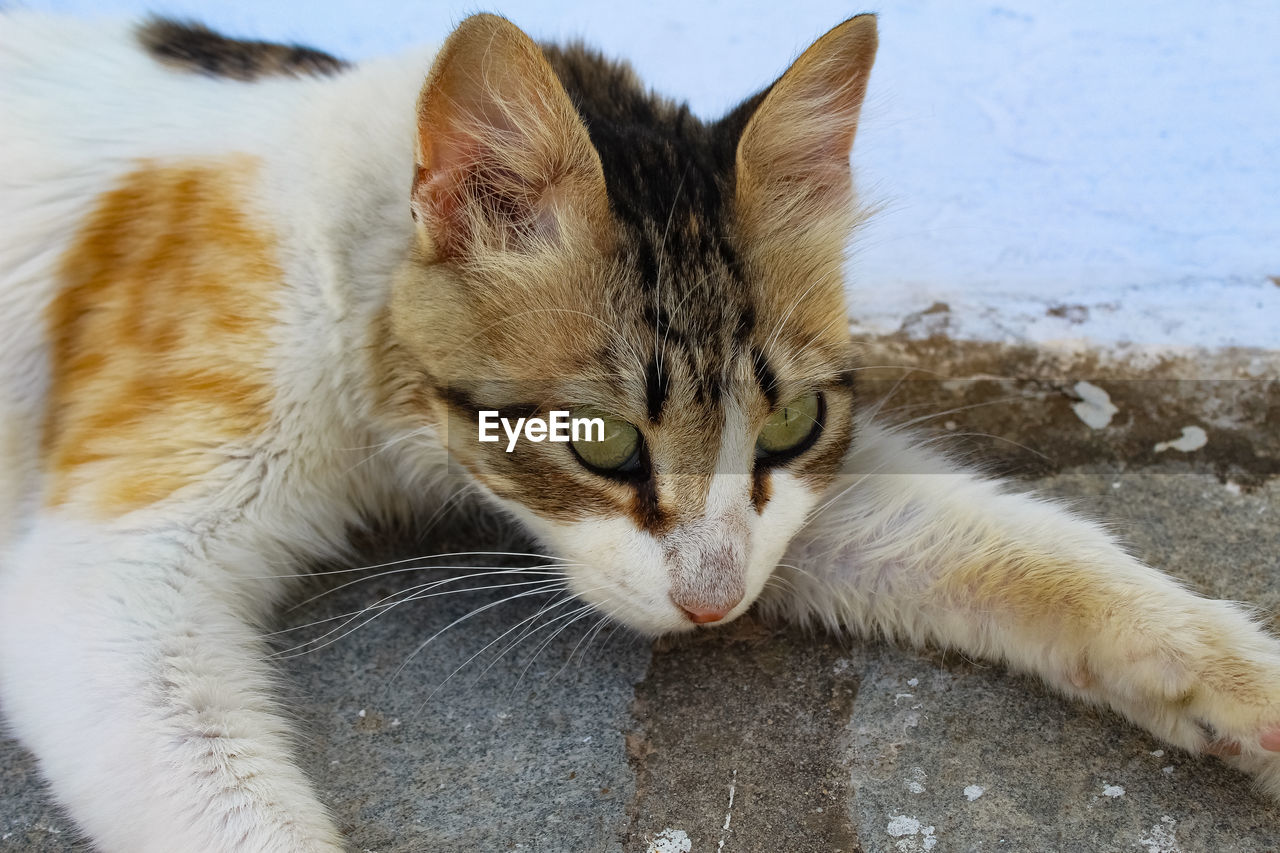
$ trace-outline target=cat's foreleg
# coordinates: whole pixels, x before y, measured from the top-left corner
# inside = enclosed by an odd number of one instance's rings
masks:
[[[270,698],[272,676],[263,662],[263,646],[246,617],[273,593],[269,582],[248,579],[270,573],[265,566],[238,565],[238,576],[211,562],[199,540],[178,529],[110,533],[46,518],[13,551],[0,579],[0,697],[8,723],[37,757],[55,795],[99,849],[106,851],[269,851],[287,853],[342,850],[340,838],[307,779],[291,760],[289,729]]]
[[[791,594],[765,602],[803,620],[945,647],[1007,662],[1011,667],[1035,674],[1070,696],[1109,706],[1162,738],[1188,750],[1214,752],[1256,776],[1267,793],[1280,798],[1280,644],[1235,603],[1205,599],[1126,553],[1105,530],[1052,502],[1016,492],[962,470],[920,447],[919,439],[866,424],[848,458],[844,475],[794,542],[779,571],[787,575]]]

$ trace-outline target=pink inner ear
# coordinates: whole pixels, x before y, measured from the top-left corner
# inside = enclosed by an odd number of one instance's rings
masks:
[[[447,257],[486,251],[524,251],[558,238],[564,212],[597,211],[606,204],[599,162],[573,105],[537,46],[507,21],[484,15],[468,19],[446,42],[418,99],[419,152],[411,205],[421,227],[432,237],[437,253]]]
[[[411,208],[415,219],[427,227],[434,241],[437,253],[443,257],[456,257],[472,236],[468,227],[464,209],[463,186],[467,169],[472,166],[477,155],[478,146],[461,134],[447,134],[442,132],[428,143],[428,164],[417,166],[411,194]]]
[[[442,257],[457,257],[473,247],[486,231],[508,243],[509,238],[528,233],[532,226],[540,231],[553,225],[549,219],[545,225],[529,223],[535,218],[538,190],[503,160],[528,159],[531,140],[518,137],[505,119],[491,120],[465,107],[442,118],[454,126],[438,128],[423,145],[423,164],[417,169],[411,203],[417,218],[427,226]]]
[[[513,129],[507,117],[491,122],[466,109],[459,115],[446,116],[444,121],[457,120],[455,127],[438,131],[423,142],[422,160],[415,177],[411,206],[418,221],[428,229],[441,258],[457,257],[484,246],[493,249],[526,249],[534,244],[554,243],[561,233],[563,215],[577,203],[590,203],[575,196],[584,187],[578,169],[588,168],[583,164],[573,164],[550,147],[572,148],[573,140],[552,138]],[[553,132],[549,122],[530,128],[545,133]]]

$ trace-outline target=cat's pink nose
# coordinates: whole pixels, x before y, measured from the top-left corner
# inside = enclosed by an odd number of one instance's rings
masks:
[[[725,606],[706,607],[678,605],[690,620],[696,624],[706,624],[720,621],[732,610],[736,603]]]

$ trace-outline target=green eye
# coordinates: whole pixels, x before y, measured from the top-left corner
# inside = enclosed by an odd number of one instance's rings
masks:
[[[583,423],[584,429],[577,431],[571,443],[574,452],[586,467],[600,473],[630,473],[639,467],[641,437],[637,428],[629,422],[609,416],[595,409],[586,408],[573,411],[574,419],[592,419],[593,423]]]
[[[761,428],[756,444],[758,458],[798,453],[807,448],[819,429],[823,411],[823,401],[818,393],[809,393],[794,400],[772,413]]]

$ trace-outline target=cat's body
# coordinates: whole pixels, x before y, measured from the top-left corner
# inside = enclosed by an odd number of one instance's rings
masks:
[[[142,741],[163,735],[162,721],[136,713],[124,714],[119,753],[98,755],[109,765],[85,774],[99,743],[111,741],[100,706],[77,696],[80,686],[100,679],[107,693],[142,695],[151,676],[130,671],[127,635],[98,649],[88,636],[110,621],[144,645],[172,646],[182,635],[157,624],[172,615],[187,623],[225,622],[241,652],[193,676],[192,691],[228,678],[239,683],[225,699],[236,708],[267,688],[256,643],[214,599],[229,595],[253,622],[283,593],[288,566],[301,555],[332,553],[361,514],[393,509],[434,486],[374,448],[387,439],[347,413],[369,406],[368,356],[380,292],[344,283],[386,281],[411,233],[403,190],[412,165],[413,114],[392,104],[412,104],[432,54],[327,81],[285,78],[242,87],[171,72],[138,49],[131,24],[106,32],[96,23],[16,18],[4,20],[3,76],[33,81],[5,100],[9,126],[26,128],[0,143],[21,184],[5,186],[2,218],[9,225],[3,256],[5,485],[4,602],[49,619],[38,629],[5,615],[6,681],[40,686],[7,694],[6,713],[56,777],[73,778],[68,802],[92,802],[91,789],[106,781],[127,796],[75,817],[105,849],[136,849],[137,827],[151,824],[154,849],[209,850],[209,827],[184,835],[180,820],[147,790],[165,758]],[[171,288],[155,313],[208,330],[193,314],[218,310],[217,299],[229,300],[244,325],[220,340],[197,332],[168,351],[137,352],[140,361],[172,364],[166,387],[130,388],[130,376],[104,376],[72,392],[90,421],[136,403],[141,411],[98,437],[118,444],[117,461],[93,466],[94,496],[71,487],[60,519],[36,510],[52,486],[42,462],[47,401],[58,392],[45,317],[59,296],[60,268],[78,238],[73,226],[132,174],[137,196],[103,212],[116,251],[166,255],[164,230],[185,230],[191,245],[174,247],[171,270],[139,271],[133,285]],[[212,560],[230,569],[225,576],[194,571],[185,583],[221,588],[192,592],[176,586],[158,600],[144,594],[125,602],[131,582],[110,572],[87,580],[59,574],[58,566],[149,561]],[[263,845],[305,850],[321,831],[329,844],[338,843],[300,775],[291,774],[276,815],[250,821],[297,825],[299,832],[276,830]],[[97,301],[117,303],[118,314],[85,334],[119,334],[111,349],[146,347],[166,318],[143,318],[109,284]],[[114,520],[139,478],[150,478],[156,491],[203,491],[209,502],[171,501],[171,509]],[[269,724],[274,736],[250,760],[288,764],[283,726]],[[172,208],[197,192],[222,207],[197,223]],[[118,612],[78,619],[67,596],[118,602]],[[344,146],[359,147],[368,170],[336,180]],[[203,422],[192,412],[219,382],[234,386]],[[213,291],[190,294],[192,265],[211,266]],[[68,76],[33,80],[28,62],[50,63]],[[248,279],[219,275],[224,263],[254,270]],[[234,426],[219,438],[198,434],[229,419]],[[259,421],[263,398],[274,401],[269,429]],[[305,129],[316,119],[326,128],[326,146]],[[341,224],[321,218],[337,206],[352,214]],[[110,531],[124,526],[149,533],[115,540]],[[298,160],[277,155],[287,149],[313,151]],[[64,728],[87,734],[83,743],[62,736]],[[129,768],[125,754],[154,756]],[[239,554],[203,554],[221,543]],[[212,377],[192,375],[204,357]],[[224,455],[215,448],[224,437],[236,447]],[[156,218],[139,217],[139,195]],[[89,306],[68,307],[81,323]],[[83,672],[67,671],[66,660],[83,662]],[[343,104],[359,104],[367,113],[357,117]],[[108,541],[128,543],[109,557]],[[154,325],[127,328],[131,317]],[[211,718],[207,726],[240,724]]]
[[[16,15],[0,19],[0,162],[0,415],[0,702],[13,729],[38,756],[56,795],[97,844],[108,850],[338,850],[341,840],[294,762],[255,629],[286,594],[300,560],[342,556],[350,528],[484,494],[566,558],[567,587],[620,621],[651,634],[734,618],[758,599],[773,613],[1001,658],[1075,696],[1110,705],[1176,745],[1203,750],[1213,739],[1279,793],[1280,647],[1228,604],[1201,600],[1127,555],[1096,526],[975,477],[869,421],[856,408],[839,261],[855,210],[846,160],[875,45],[871,19],[852,19],[815,44],[772,89],[713,126],[646,94],[627,72],[578,49],[541,51],[499,18],[470,18],[444,47],[356,67],[276,47],[229,47],[196,30],[156,31]],[[547,403],[604,410],[641,439],[617,466],[547,443],[511,453],[475,443],[477,410],[540,411]],[[813,413],[814,427],[778,451],[758,437],[790,406]],[[787,582],[759,595],[788,546]]]

